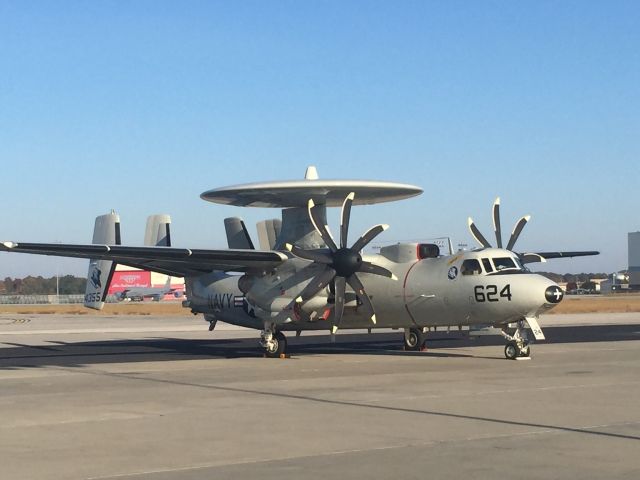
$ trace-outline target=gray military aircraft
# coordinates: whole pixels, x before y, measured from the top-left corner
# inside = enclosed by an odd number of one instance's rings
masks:
[[[442,256],[434,243],[403,243],[382,247],[378,254],[364,255],[362,250],[389,226],[377,224],[349,245],[348,236],[352,206],[405,199],[423,193],[419,187],[389,182],[338,180],[320,180],[314,167],[308,167],[304,180],[247,184],[209,190],[201,194],[203,200],[228,205],[282,209],[282,219],[259,222],[258,227],[261,250],[255,248],[244,224],[239,218],[224,219],[229,250],[192,249],[163,246],[121,246],[119,217],[113,212],[96,218],[92,245],[0,242],[0,251],[86,258],[90,259],[85,306],[102,309],[108,283],[116,263],[185,278],[187,300],[182,303],[195,314],[202,313],[213,331],[217,321],[261,330],[260,343],[268,357],[278,357],[286,353],[286,331],[327,330],[333,335],[340,329],[362,329],[385,328],[403,329],[405,350],[420,350],[423,346],[427,330],[436,327],[498,327],[507,340],[504,352],[507,358],[527,357],[530,352],[529,329],[537,340],[545,339],[537,318],[556,305],[563,299],[563,291],[552,281],[527,269],[526,264],[554,258],[596,255],[596,251],[516,253],[513,248],[529,217],[522,217],[503,248],[498,199],[493,205],[493,216],[496,247],[492,246],[469,218],[469,229],[481,248]],[[327,226],[326,207],[341,207],[341,221],[338,239],[334,239]],[[164,238],[166,222],[151,220],[157,238]]]

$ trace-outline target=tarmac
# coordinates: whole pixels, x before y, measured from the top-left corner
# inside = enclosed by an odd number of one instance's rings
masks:
[[[407,479],[514,478],[537,479],[640,479],[640,313],[623,314],[551,315],[540,319],[548,341],[533,345],[531,361],[508,361],[503,356],[504,340],[498,337],[462,338],[457,332],[432,334],[425,352],[403,352],[401,332],[363,333],[341,332],[333,344],[327,335],[288,335],[290,359],[262,359],[257,332],[220,324],[212,333],[201,317],[0,315],[0,479],[113,479],[146,480],[175,479]]]

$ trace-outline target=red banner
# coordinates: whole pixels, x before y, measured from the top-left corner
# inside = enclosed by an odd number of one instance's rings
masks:
[[[108,294],[111,294],[125,290],[135,288],[146,288],[151,287],[151,272],[145,271],[115,271],[109,286]]]

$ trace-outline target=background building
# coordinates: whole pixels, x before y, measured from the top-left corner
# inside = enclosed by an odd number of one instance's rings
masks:
[[[628,259],[629,281],[630,288],[635,289],[640,289],[640,231],[638,232],[634,232],[628,233]]]
[[[164,287],[167,280],[167,275],[155,272],[150,272],[121,265],[117,265],[116,269],[110,283],[108,293],[109,295],[128,290],[137,288]],[[180,277],[172,277],[171,283],[171,287],[184,293],[184,279]],[[170,294],[165,296],[166,299],[176,299],[176,295]]]

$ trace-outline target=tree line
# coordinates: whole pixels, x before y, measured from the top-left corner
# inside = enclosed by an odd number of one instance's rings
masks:
[[[23,278],[15,278],[6,277],[4,281],[0,281],[0,295],[56,295],[56,282],[58,285],[58,291],[60,295],[79,294],[84,294],[86,286],[87,279],[76,277],[72,275],[65,275],[65,276],[45,278],[41,276],[30,276]]]
[[[535,272],[548,278],[553,281],[557,283],[571,283],[582,284],[587,282],[591,279],[604,279],[609,278],[609,274],[603,273],[591,273],[569,274],[559,274],[551,272]]]

